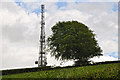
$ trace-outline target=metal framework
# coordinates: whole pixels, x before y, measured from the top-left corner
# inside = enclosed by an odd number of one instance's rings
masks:
[[[40,47],[39,52],[38,65],[38,67],[42,66],[46,66],[47,65],[47,61],[45,60],[47,60],[45,50],[45,22],[44,17],[45,19],[44,14],[44,5],[41,5],[41,28],[40,41],[39,39],[40,43],[39,49]]]

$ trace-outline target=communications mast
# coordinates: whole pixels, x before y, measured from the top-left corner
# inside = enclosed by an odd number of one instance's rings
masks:
[[[47,61],[45,49],[45,22],[44,17],[45,19],[44,14],[44,5],[41,5],[41,28],[40,41],[39,39],[40,43],[39,50],[39,54],[38,61],[35,62],[35,64],[38,64],[38,67],[42,66],[46,66],[47,65]]]

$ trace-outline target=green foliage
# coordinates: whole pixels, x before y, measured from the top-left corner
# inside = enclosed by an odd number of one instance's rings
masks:
[[[73,78],[90,78],[95,79],[95,80],[99,78],[101,80],[101,78],[104,78],[109,80],[109,78],[116,78],[118,79],[119,78],[120,79],[119,75],[120,77],[120,74],[117,72],[120,72],[120,68],[119,67],[120,63],[113,63],[109,64],[104,64],[100,65],[88,66],[78,67],[70,68],[56,69],[43,71],[33,72],[19,74],[9,75],[2,76],[3,80],[6,78],[10,78],[8,79],[12,78],[11,80],[13,79],[14,80],[13,78],[21,78],[23,80],[27,78],[44,78],[42,79],[47,78],[51,78],[49,79],[56,78],[70,78],[68,79]],[[115,80],[117,79],[115,79],[113,79]]]
[[[95,40],[95,35],[92,30],[91,30],[85,25],[76,21],[68,21],[66,22],[59,22],[55,25],[52,27],[52,31],[53,33],[47,40],[49,48],[50,52],[51,50],[51,54],[53,57],[54,55],[56,59],[65,60],[74,59],[72,60],[77,60],[77,62],[81,62],[77,64],[84,63],[86,61],[87,61],[91,58],[95,56],[99,56],[103,55],[101,53],[102,51],[98,44],[96,38]]]

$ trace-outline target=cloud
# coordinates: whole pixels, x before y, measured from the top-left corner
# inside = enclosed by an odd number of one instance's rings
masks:
[[[118,52],[118,43],[114,41],[110,40],[105,40],[107,41],[101,41],[102,44],[101,47],[102,45],[105,50],[103,51],[106,52],[110,53],[114,51]],[[110,46],[110,47],[109,48],[109,46]]]
[[[38,47],[39,43],[36,41],[39,40],[39,19],[36,14],[32,13],[29,15],[24,11],[25,10],[20,7],[16,5],[18,4],[12,3],[3,3],[2,6],[0,10],[1,11],[0,15],[2,15],[2,19],[0,21],[3,23],[1,24],[0,24],[2,27],[2,67],[5,68],[20,67],[30,66],[32,63],[34,67],[34,61],[37,60],[37,57],[34,57],[39,55],[37,55],[38,51]]]
[[[15,3],[2,3],[0,9],[0,18],[0,22],[2,22],[2,24],[0,24],[1,27],[2,25],[2,38],[3,36],[2,43],[2,53],[3,68],[7,68],[33,66],[38,66],[34,64],[34,60],[35,61],[38,59],[39,45],[40,22],[41,14],[36,12],[42,3],[26,3],[19,5]],[[57,3],[46,2],[45,5],[46,10],[45,14],[45,18],[46,26],[45,24],[46,32],[46,38],[52,34],[51,29],[52,26],[56,24],[56,22],[61,21],[67,21],[76,20],[85,24],[97,34],[97,37],[96,37],[100,46],[102,47],[104,56],[100,58],[99,60],[103,61],[103,57],[104,59],[105,60],[116,60],[116,58],[113,58],[112,53],[115,52],[115,54],[113,55],[117,56],[118,51],[117,47],[118,42],[118,38],[117,34],[118,34],[117,11],[114,11],[112,10],[114,3],[67,3],[66,7],[61,5],[62,8],[57,8],[59,7],[55,4]],[[60,61],[57,61],[48,54],[48,65],[52,65],[57,64],[55,65],[60,65]],[[67,62],[69,63],[65,63],[64,65],[72,64],[72,62]],[[99,59],[95,59],[93,59],[96,61]]]
[[[64,9],[66,10],[62,10],[60,9],[55,12],[54,10],[54,14],[47,17],[49,17],[49,18],[46,23],[47,25],[50,21],[50,24],[53,24],[57,22],[57,21],[61,21],[76,20],[85,24],[96,33],[97,36],[96,37],[100,46],[101,46],[103,50],[103,54],[106,55],[108,55],[112,53],[112,52],[116,52],[116,56],[118,53],[118,35],[117,37],[118,33],[118,15],[117,17],[118,13],[113,11],[112,12],[113,5],[116,3],[78,3],[80,4],[72,3],[68,3],[66,8]],[[47,27],[49,26],[48,24]]]
[[[92,61],[97,62],[101,62],[104,61],[102,62],[107,61],[114,61],[119,59],[117,58],[116,58],[109,56],[100,56],[102,57],[97,58],[99,57],[95,57],[91,59]]]
[[[61,21],[76,20],[85,24],[96,33],[97,37],[96,37],[100,46],[102,47],[103,53],[105,55],[109,55],[113,52],[115,52],[116,58],[118,53],[118,47],[117,49],[118,45],[118,18],[117,14],[118,15],[117,11],[114,11],[112,10],[115,4],[116,3],[78,3],[80,4],[72,3],[68,3],[66,7],[65,6],[64,10],[58,9],[57,12],[55,8],[54,11],[50,14],[48,11],[46,21],[46,25],[48,28],[46,29],[50,30],[50,27],[54,25],[56,22]],[[48,33],[48,37],[49,35],[51,33]]]
[[[116,3],[77,3],[75,6],[75,3],[70,3],[67,8],[69,8],[66,10],[71,9],[69,10],[73,9],[73,8],[78,10],[84,14],[85,13],[90,15],[90,17],[85,21],[83,21],[88,27],[94,31],[97,36],[96,37],[100,46],[101,46],[105,55],[106,55],[105,53],[111,54],[111,52],[116,52],[117,55],[118,53],[118,47],[117,49],[118,45],[118,12],[112,10],[112,9],[115,4]]]

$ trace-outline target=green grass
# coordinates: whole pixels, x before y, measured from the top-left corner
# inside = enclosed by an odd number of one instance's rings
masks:
[[[57,69],[42,71],[34,72],[24,73],[18,74],[6,75],[2,76],[3,80],[5,78],[116,78],[120,77],[118,73],[120,70],[119,65],[120,67],[120,63],[113,63],[109,64],[104,64],[100,65],[88,66],[79,67],[69,68]]]

